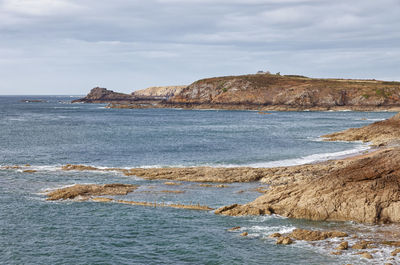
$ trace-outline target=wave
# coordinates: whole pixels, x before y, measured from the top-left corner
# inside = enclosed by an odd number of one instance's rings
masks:
[[[328,153],[315,154],[297,158],[280,160],[276,161],[270,161],[266,162],[254,163],[246,165],[250,167],[261,168],[263,167],[268,168],[272,167],[291,166],[306,164],[325,161],[334,159],[338,159],[357,154],[370,149],[370,147],[364,144],[357,146],[353,149],[336,152]],[[233,166],[232,164],[228,166]]]

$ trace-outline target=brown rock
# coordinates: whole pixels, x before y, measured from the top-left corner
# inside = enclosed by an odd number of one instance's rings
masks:
[[[273,214],[267,209],[264,209],[256,207],[244,205],[233,204],[233,205],[222,207],[216,210],[215,213],[216,214],[226,215],[233,216],[255,215],[269,215]]]
[[[164,182],[164,185],[169,185],[174,186],[183,185],[181,183],[173,182]]]
[[[91,166],[79,165],[75,165],[67,164],[61,167],[61,169],[65,171],[99,171],[100,169]]]
[[[92,184],[84,185],[76,184],[76,185],[64,188],[49,192],[47,195],[48,196],[47,200],[57,200],[74,199],[79,196],[86,200],[92,196],[107,195],[125,195],[137,188],[139,186],[127,184],[103,184],[105,185]]]
[[[270,74],[257,74],[251,75],[219,77],[200,80],[195,82],[165,102],[164,106],[170,106],[190,108],[242,109],[273,110],[302,110],[353,109],[364,110],[373,108],[378,109],[384,106],[388,108],[399,105],[400,92],[398,88],[400,83],[371,80],[316,79],[297,76],[281,76]]]
[[[235,231],[240,229],[242,227],[238,226],[236,227],[234,227],[227,230],[229,231]]]
[[[329,161],[321,164],[293,167],[287,172],[299,172],[295,174],[304,175],[298,180],[289,180],[287,184],[272,186],[266,194],[261,196],[251,203],[234,207],[225,213],[232,215],[257,214],[257,212],[246,211],[246,209],[255,209],[259,212],[265,211],[292,218],[302,218],[314,220],[353,221],[364,223],[400,223],[400,177],[400,147],[391,147],[393,148],[382,149],[371,153],[337,161]],[[276,171],[282,170],[279,167]]]
[[[335,252],[330,252],[330,254],[335,255],[342,255],[342,252],[341,251],[337,251]]]
[[[82,102],[87,103],[98,103],[117,102],[127,102],[134,101],[135,97],[131,95],[120,93],[115,92],[110,90],[107,90],[106,88],[94,87],[89,93],[86,97],[77,100],[73,100],[72,103]]]
[[[24,173],[34,173],[38,171],[35,170],[23,170]]]
[[[371,142],[377,146],[383,146],[388,144],[394,141],[398,141],[400,138],[400,113],[391,118],[383,121],[379,121],[363,127],[359,128],[352,128],[344,131],[326,135],[322,136],[326,138],[326,140],[333,141],[343,140],[346,141],[356,141]]]
[[[92,201],[97,202],[113,202],[114,200],[110,198],[102,197],[95,197],[91,199]]]
[[[269,238],[278,238],[283,236],[279,233],[274,233],[270,235],[269,234]]]
[[[397,249],[391,252],[392,257],[393,256],[397,256],[398,253],[400,253],[400,248]]]
[[[360,241],[358,242],[351,247],[353,249],[366,249],[368,245],[368,242],[364,241]]]
[[[362,257],[368,259],[373,259],[373,257],[370,253],[366,252],[365,252],[361,254]]]
[[[334,249],[338,250],[347,250],[349,246],[347,241],[343,241],[345,242],[342,242],[338,245],[339,246]]]
[[[239,235],[241,236],[248,236],[248,232],[244,232]]]
[[[293,243],[293,240],[289,237],[285,237],[281,236],[283,237],[279,237],[276,242],[276,244],[288,245]]]
[[[301,229],[295,229],[294,231],[289,234],[289,236],[294,238],[295,239],[299,240],[312,241],[323,240],[328,238],[343,237],[348,237],[347,233],[336,231],[330,231],[326,232],[322,231],[316,231]]]

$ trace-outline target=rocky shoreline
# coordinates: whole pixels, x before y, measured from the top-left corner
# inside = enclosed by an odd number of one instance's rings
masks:
[[[262,195],[252,202],[243,205],[237,204],[225,206],[215,210],[215,214],[234,216],[259,215],[270,215],[274,214],[291,218],[324,221],[351,221],[367,224],[400,224],[400,218],[400,113],[391,118],[365,126],[323,136],[329,141],[358,141],[369,142],[375,146],[375,150],[347,158],[297,166],[270,168],[252,168],[248,167],[226,168],[199,167],[187,168],[134,168],[130,169],[112,168],[105,169],[82,165],[65,165],[59,170],[70,171],[116,171],[128,176],[135,176],[151,180],[205,182],[204,187],[219,187],[208,182],[222,183],[249,182],[256,181],[270,185],[268,190],[262,190]],[[135,202],[95,196],[114,195],[125,195],[137,188],[133,185],[113,184],[82,186],[76,185],[71,188],[65,188],[49,193],[49,200],[69,199],[90,200],[97,202],[109,202],[156,207],[169,207],[199,210],[213,210],[207,206],[195,205],[160,205],[149,202]],[[330,254],[339,255],[350,249],[361,250],[356,253],[367,259],[374,258],[374,254],[381,246],[389,246],[393,257],[400,253],[400,238],[399,233],[389,232],[385,237],[375,241],[356,236],[350,240],[338,242]],[[309,240],[307,236],[290,233],[270,236],[277,237],[277,244],[290,244],[297,240]],[[20,166],[2,166],[1,170],[17,170],[31,174],[37,173],[30,165]],[[326,240],[325,236],[331,235],[329,231],[304,231],[300,234],[321,236],[321,240]],[[180,182],[165,182],[176,185]],[[244,231],[241,236],[247,236]]]
[[[371,142],[382,146],[377,150],[370,153],[336,161],[329,161],[325,163],[299,167],[291,167],[302,177],[294,177],[290,182],[280,185],[272,185],[266,194],[247,204],[226,206],[219,209],[215,213],[234,216],[239,215],[269,214],[273,213],[292,218],[302,218],[311,220],[350,221],[373,224],[380,223],[400,223],[400,148],[397,143],[400,126],[399,113],[390,119],[363,127],[325,136],[330,140],[359,140]]]
[[[284,111],[343,111],[347,110],[358,111],[400,111],[400,82],[392,82],[373,80],[336,79],[321,79],[290,75],[258,74],[254,75],[230,76],[210,78],[199,80],[187,86],[152,87],[129,94],[124,94],[97,87],[91,90],[86,97],[71,102],[76,103],[107,103],[109,108],[125,109],[148,108],[214,109],[237,110]]]

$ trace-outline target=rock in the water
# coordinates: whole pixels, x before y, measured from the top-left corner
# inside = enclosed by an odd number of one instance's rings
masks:
[[[293,240],[289,237],[285,237],[281,236],[283,237],[279,237],[276,242],[276,244],[288,245],[293,243]]]
[[[366,252],[365,252],[361,254],[362,257],[368,259],[373,259],[373,257],[370,253]]]
[[[338,250],[347,250],[349,246],[347,241],[343,241],[345,242],[342,242],[338,245],[339,246],[334,249]]]
[[[238,230],[242,227],[238,226],[236,227],[234,227],[227,230],[229,231],[233,231]]]
[[[248,236],[248,232],[244,232],[239,235],[241,236]]]
[[[270,235],[269,234],[269,238],[278,238],[283,236],[279,233],[274,233]]]
[[[367,242],[363,240],[364,241],[360,241],[355,244],[350,248],[354,249],[366,249],[368,246],[368,242]]]
[[[83,199],[88,200],[91,196],[114,195],[125,195],[134,190],[139,186],[127,184],[107,184],[101,185],[95,184],[91,184],[85,185],[77,184],[72,186],[55,190],[48,193],[47,196],[48,196],[47,200],[76,199],[78,196]]]
[[[112,91],[105,88],[95,87],[89,93],[86,97],[76,100],[72,101],[72,103],[84,102],[85,103],[98,103],[117,102],[127,102],[134,101],[135,97],[132,95],[125,94]]]
[[[400,248],[399,248],[397,249],[396,249],[393,251],[391,253],[392,256],[397,256],[398,253],[400,253]]]
[[[295,229],[294,231],[289,234],[289,236],[294,238],[295,239],[299,240],[312,241],[323,240],[328,238],[343,237],[347,237],[348,235],[347,233],[338,231],[327,231],[329,232],[321,231],[317,231],[301,229]]]
[[[216,210],[215,214],[234,216],[255,215],[269,215],[273,214],[268,210],[270,209],[264,209],[256,207],[244,205],[233,204],[233,205],[222,207]]]

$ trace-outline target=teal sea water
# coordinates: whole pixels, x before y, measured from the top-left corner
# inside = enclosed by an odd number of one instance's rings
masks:
[[[0,100],[0,166],[29,164],[37,173],[25,173],[20,170],[0,170],[0,264],[321,264],[364,263],[359,257],[351,255],[333,256],[323,247],[300,242],[290,246],[278,246],[266,236],[272,233],[290,231],[295,228],[337,228],[350,231],[358,227],[351,223],[314,222],[287,219],[276,216],[248,217],[234,217],[218,216],[213,213],[169,208],[154,208],[107,203],[65,201],[61,202],[47,202],[43,191],[79,183],[126,183],[140,185],[139,189],[123,198],[127,200],[173,203],[198,203],[212,207],[249,202],[261,195],[253,190],[261,183],[231,184],[226,188],[205,188],[186,181],[179,186],[166,186],[163,181],[150,181],[113,172],[64,172],[58,169],[67,163],[109,167],[155,167],[207,165],[212,166],[251,166],[258,167],[300,164],[347,155],[367,149],[362,143],[324,142],[319,139],[320,135],[363,125],[390,117],[394,113],[374,112],[273,112],[269,115],[261,115],[253,111],[234,111],[159,109],[107,109],[101,104],[68,104],[73,97],[2,96]],[[46,100],[41,103],[26,103],[19,101],[26,98]],[[161,190],[185,190],[182,194],[162,193]],[[240,230],[229,233],[227,228],[241,226]],[[250,235],[245,238],[238,235],[246,231]]]

